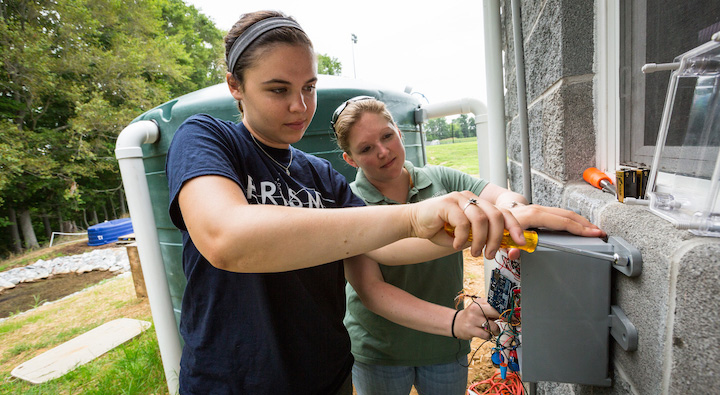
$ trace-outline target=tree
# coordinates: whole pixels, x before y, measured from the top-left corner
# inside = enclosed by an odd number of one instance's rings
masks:
[[[445,118],[434,118],[429,120],[428,120],[423,128],[429,141],[436,140],[440,140],[451,137],[451,132],[450,127],[447,122]]]
[[[472,137],[476,135],[476,130],[475,121],[474,117],[470,116],[466,114],[462,114],[453,121],[460,129],[463,137]]]
[[[138,115],[171,98],[223,81],[223,50],[222,34],[209,19],[180,0],[138,0],[130,1],[98,0],[0,0],[0,112],[3,116],[0,122],[0,209],[15,210],[19,216],[26,211],[39,218],[53,212],[72,220],[85,209],[91,212],[104,208],[108,196],[115,196],[121,182],[113,151],[118,133]]]
[[[466,122],[467,124],[468,133],[468,137],[473,137],[477,136],[476,123],[476,121],[474,117],[470,116],[471,117],[468,117]]]
[[[226,74],[224,39],[224,33],[215,27],[214,23],[206,16],[202,14],[193,6],[187,6],[183,0],[166,0],[162,6],[163,29],[166,36],[165,40],[179,44],[184,50],[177,57],[177,63],[183,67],[183,72],[187,77],[185,82],[170,87],[170,96],[174,97],[216,84],[223,82]]]
[[[466,114],[462,114],[457,118],[456,118],[451,122],[455,125],[455,129],[457,132],[457,136],[460,137],[469,137],[469,132],[467,122],[467,116]]]
[[[325,54],[318,54],[318,74],[331,75],[340,75],[342,71],[342,66],[337,58],[331,57]]]

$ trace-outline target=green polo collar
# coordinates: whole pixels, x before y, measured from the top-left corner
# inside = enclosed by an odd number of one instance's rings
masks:
[[[358,196],[371,205],[382,204],[399,204],[399,202],[387,198],[380,193],[375,186],[370,183],[361,169],[358,169],[354,185],[354,191]],[[408,202],[416,202],[415,196],[417,195],[419,190],[429,187],[432,183],[431,179],[425,174],[417,170],[410,161],[405,161],[404,166],[411,176],[413,182],[413,186],[408,193]]]

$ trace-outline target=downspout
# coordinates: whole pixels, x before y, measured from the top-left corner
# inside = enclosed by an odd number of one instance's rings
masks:
[[[532,203],[531,168],[530,164],[528,118],[526,95],[526,89],[522,24],[519,0],[511,0],[513,28],[514,49],[516,69],[516,81],[518,104],[518,119],[521,138],[521,155],[522,165],[523,195],[527,199],[528,203]]]
[[[505,134],[505,117],[501,42],[500,9],[499,0],[483,0],[484,38],[488,112],[488,155],[491,172],[490,181],[499,186],[507,188],[508,184],[507,177],[507,156]]]
[[[161,251],[151,204],[149,189],[146,177],[141,146],[144,143],[155,143],[160,135],[158,125],[152,121],[138,121],[127,126],[118,136],[115,152],[119,165],[126,194],[126,199],[131,216],[144,278],[147,286],[147,292],[157,336],[169,394],[177,394],[179,390],[178,374],[180,369],[181,345],[180,338],[177,328],[168,284],[166,278]]]
[[[489,161],[488,144],[484,143],[488,141],[487,130],[487,107],[484,103],[477,99],[469,98],[464,98],[458,100],[429,104],[425,104],[420,106],[415,115],[415,122],[420,125],[429,119],[461,114],[472,113],[475,119],[478,153],[478,162],[479,176],[494,183],[496,178],[498,179],[503,176],[500,174],[493,174]]]

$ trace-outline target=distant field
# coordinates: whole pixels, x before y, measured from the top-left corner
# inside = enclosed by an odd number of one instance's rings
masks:
[[[448,144],[446,139],[440,145],[426,146],[426,152],[428,164],[446,166],[466,173],[472,175],[478,176],[478,156],[476,139],[474,137],[462,139],[455,139],[456,143],[452,144]]]

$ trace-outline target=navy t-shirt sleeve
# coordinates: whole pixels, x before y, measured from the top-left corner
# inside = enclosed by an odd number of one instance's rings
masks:
[[[169,213],[174,225],[182,230],[187,230],[179,208],[178,197],[179,193],[185,182],[202,175],[217,175],[226,177],[241,185],[238,175],[233,166],[233,152],[228,143],[231,133],[228,125],[207,115],[201,114],[187,119],[177,130],[168,149],[166,164],[166,171],[168,180],[170,203]]]

